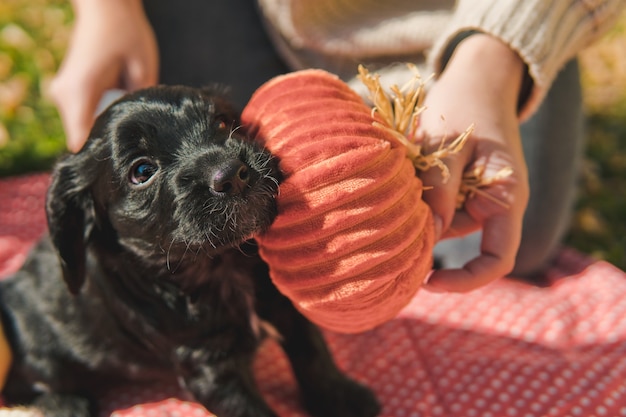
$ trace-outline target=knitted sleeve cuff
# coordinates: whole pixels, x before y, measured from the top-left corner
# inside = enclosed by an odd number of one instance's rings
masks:
[[[455,42],[460,43],[459,34],[478,31],[490,34],[500,39],[516,51],[525,62],[534,84],[520,111],[520,118],[525,119],[537,108],[560,69],[582,49],[602,35],[619,16],[619,10],[626,4],[624,0],[589,1],[561,0],[552,1],[538,0],[492,0],[476,2],[475,0],[460,0],[449,24],[431,50],[429,61],[436,72],[440,72],[445,61],[445,54]]]

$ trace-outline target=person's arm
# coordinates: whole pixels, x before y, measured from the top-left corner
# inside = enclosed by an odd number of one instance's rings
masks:
[[[498,39],[515,51],[527,65],[529,75],[532,79],[532,88],[520,109],[519,114],[521,120],[527,119],[537,108],[560,70],[584,48],[598,39],[610,29],[626,7],[626,0],[605,0],[591,1],[569,0],[459,0],[450,20],[429,53],[429,62],[436,73],[440,73],[446,65],[448,52],[455,49],[455,43],[463,33],[474,30],[489,34]]]
[[[610,0],[590,2],[563,0],[546,1],[542,0],[460,0],[446,29],[432,49],[429,59],[438,76],[433,87],[427,94],[421,125],[427,139],[427,147],[436,148],[443,137],[453,138],[473,122],[477,126],[462,152],[444,160],[451,172],[451,179],[446,184],[434,169],[422,176],[425,185],[434,187],[423,196],[433,209],[441,238],[459,236],[482,228],[481,254],[458,270],[442,270],[432,273],[427,286],[434,290],[467,291],[483,285],[512,271],[520,241],[523,217],[529,194],[526,168],[520,141],[519,124],[537,108],[559,70],[583,48],[606,32],[626,4],[625,0]],[[456,198],[463,174],[477,166],[485,167],[484,177],[495,176],[502,167],[512,168],[512,175],[483,189],[489,195],[480,194],[468,199],[461,210],[455,210]]]
[[[146,17],[140,0],[73,0],[72,4],[75,12],[75,22],[72,35],[64,61],[51,86],[51,94],[57,105],[63,122],[67,138],[67,146],[72,151],[77,152],[86,140],[93,121],[97,105],[105,91],[112,89],[134,90],[156,84],[158,76],[158,52],[155,36]]]

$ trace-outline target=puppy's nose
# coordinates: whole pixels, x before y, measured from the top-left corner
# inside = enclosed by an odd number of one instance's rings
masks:
[[[233,159],[222,164],[213,171],[210,181],[210,188],[217,193],[233,195],[241,193],[249,183],[250,180],[249,169],[243,162],[237,159]]]

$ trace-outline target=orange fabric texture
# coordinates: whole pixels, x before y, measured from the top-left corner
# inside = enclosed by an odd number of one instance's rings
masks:
[[[268,231],[257,238],[261,255],[270,266],[270,273],[275,284],[305,316],[322,327],[344,333],[354,333],[368,330],[395,317],[410,301],[431,269],[434,230],[430,208],[422,200],[422,183],[415,175],[415,169],[404,148],[388,131],[372,125],[371,110],[356,93],[335,76],[320,70],[304,70],[275,78],[258,89],[244,110],[242,118],[251,135],[261,142],[278,158],[285,178],[278,197],[278,216]]]

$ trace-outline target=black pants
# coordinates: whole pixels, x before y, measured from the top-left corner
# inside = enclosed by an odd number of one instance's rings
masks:
[[[216,82],[231,86],[231,95],[236,104],[241,108],[246,104],[251,94],[264,82],[276,75],[287,72],[287,68],[274,50],[265,32],[257,11],[255,0],[146,0],[143,5],[156,33],[160,54],[160,82],[166,84],[182,84],[196,86],[201,86]]]

